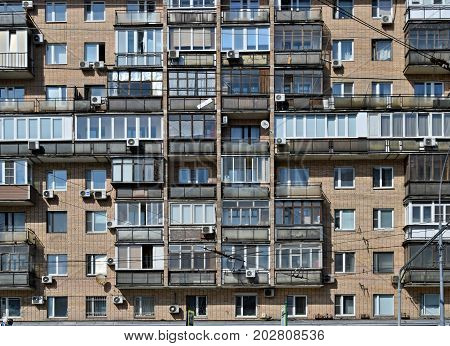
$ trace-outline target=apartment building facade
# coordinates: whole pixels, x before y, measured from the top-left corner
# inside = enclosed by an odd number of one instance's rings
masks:
[[[3,1],[0,9],[0,314],[21,321],[181,321],[189,310],[202,320],[251,320],[280,319],[285,308],[290,319],[393,319],[395,314],[398,270],[437,230],[439,217],[450,221],[450,166],[443,166],[450,143],[449,61],[450,57],[450,2],[446,0],[369,1],[263,0],[121,0],[113,1]],[[437,246],[431,246],[412,265],[403,282],[402,314],[405,319],[435,318],[439,315]],[[450,283],[450,232],[445,233],[445,284]],[[440,172],[444,172],[442,213],[438,203]],[[450,290],[446,288],[446,307],[450,306]]]

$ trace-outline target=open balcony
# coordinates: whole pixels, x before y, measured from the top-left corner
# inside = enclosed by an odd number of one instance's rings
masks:
[[[116,66],[122,68],[127,67],[131,68],[140,67],[138,68],[147,67],[161,67],[163,59],[163,52],[148,52],[146,53],[116,53],[115,56]]]
[[[27,52],[9,52],[5,53],[0,53],[0,79],[32,79],[34,76],[34,62],[31,53]]]
[[[115,232],[116,234],[116,243],[148,243],[163,242],[163,233],[164,233],[162,228],[138,227],[118,227]]]
[[[275,272],[275,284],[282,286],[289,286],[293,285],[298,286],[322,286],[322,269],[300,269],[284,270],[277,269]]]
[[[267,228],[258,228],[236,227],[226,227],[222,226],[222,242],[264,242],[269,241],[270,230]]]
[[[440,66],[440,62],[446,63],[449,67],[450,55],[450,50],[424,50],[416,51],[411,49],[407,51],[405,59],[406,59],[406,65],[404,70],[404,74],[439,74],[441,75],[449,73],[448,69],[446,69]],[[431,55],[433,58],[432,60]]]
[[[290,6],[285,7],[284,9],[282,5],[281,9],[277,9],[275,12],[275,21],[281,23],[288,22],[303,22],[318,21],[322,21],[322,8],[303,8],[295,9],[291,10]]]
[[[6,231],[0,231],[0,243],[10,243],[14,244],[21,243],[36,244],[37,238],[36,234],[32,231],[30,229],[22,228],[12,228],[14,229],[9,229]]]
[[[164,282],[163,277],[164,275],[162,271],[124,271],[116,271],[116,287],[123,289],[146,289],[154,287],[158,287],[162,286]]]
[[[0,185],[0,207],[21,206],[33,206],[37,202],[38,194],[37,190],[33,186],[29,184],[22,184],[18,185]]]
[[[244,271],[235,272],[227,270],[223,270],[222,273],[222,284],[225,286],[250,286],[252,287],[260,285],[265,285],[265,286],[269,285],[269,273],[266,271],[257,271],[255,278],[250,278],[246,277],[246,272]]]
[[[264,199],[269,197],[269,186],[262,186],[258,184],[241,184],[223,183],[222,196],[224,198],[253,198]]]
[[[201,97],[169,97],[168,102],[169,110],[172,111],[214,111],[216,108],[215,98]]]
[[[168,25],[175,24],[216,24],[216,13],[214,12],[201,11],[197,12],[191,11],[168,11]]]
[[[204,53],[196,52],[186,52],[180,51],[178,58],[170,58],[168,52],[168,65],[171,67],[184,67],[188,66],[197,67],[211,67],[216,66],[216,54],[209,52]]]
[[[0,13],[0,27],[26,27],[27,25],[27,14],[24,10],[20,12],[6,12]]]
[[[174,286],[212,286],[216,284],[216,270],[212,271],[169,271],[169,285]]]
[[[36,108],[36,102],[33,100],[10,100],[6,101],[4,100],[0,100],[0,112],[11,113],[31,113],[35,112]]]
[[[276,226],[275,235],[275,241],[291,241],[295,240],[306,241],[323,241],[323,225],[305,225],[303,226],[294,226],[290,227],[282,226]]]
[[[173,199],[184,199],[197,198],[210,199],[214,199],[216,195],[216,184],[189,185],[185,185],[177,184],[178,185],[173,185],[169,187],[169,197]]]
[[[314,199],[323,199],[322,187],[321,183],[314,184],[310,183],[306,184],[284,183],[277,183],[276,185],[275,196],[278,198],[282,197],[284,198],[295,197],[299,197],[303,199],[313,198]]]
[[[127,26],[138,25],[158,24],[162,24],[162,17],[160,12],[146,12],[124,11],[116,11],[115,18],[115,25],[123,25]]]
[[[222,23],[226,24],[230,24],[257,23],[268,23],[270,18],[270,13],[269,9],[265,8],[259,9],[222,9]]]
[[[415,6],[410,6],[406,9],[405,16],[405,22],[407,23],[410,21],[433,21],[450,20],[450,6],[440,5],[413,5]]]
[[[246,118],[251,117],[256,113],[263,113],[265,116],[269,110],[269,98],[265,96],[255,96],[251,97],[243,95],[241,96],[228,96],[222,96],[222,112],[252,112],[246,114]]]
[[[216,145],[215,140],[208,139],[202,140],[193,139],[189,140],[182,140],[174,139],[169,141],[169,153],[175,155],[196,155],[200,154],[207,155],[215,155],[216,151]]]
[[[211,234],[204,234],[203,232],[204,228],[209,229],[210,226],[203,226],[199,227],[191,226],[187,226],[182,228],[174,227],[170,227],[169,232],[169,241],[183,242],[187,242],[191,241],[195,242],[204,241],[215,241],[215,231]],[[214,231],[214,226],[213,229]]]
[[[323,66],[325,61],[324,61],[322,52],[318,51],[293,51],[289,52],[283,51],[277,51],[275,54],[275,65],[293,65],[316,66]]]
[[[38,100],[38,111],[43,113],[58,112],[91,112],[91,104],[90,100],[75,100]]]

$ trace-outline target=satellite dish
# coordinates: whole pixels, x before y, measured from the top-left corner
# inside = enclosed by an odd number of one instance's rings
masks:
[[[106,276],[102,274],[98,274],[96,277],[96,279],[97,283],[103,286],[105,285],[107,281]]]
[[[266,120],[262,120],[260,126],[264,129],[268,129],[270,125],[270,123]]]

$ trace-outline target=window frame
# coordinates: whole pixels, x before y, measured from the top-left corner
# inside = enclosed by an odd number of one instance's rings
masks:
[[[105,169],[87,169],[85,172],[85,183],[86,189],[93,191],[105,191],[107,186],[107,170]],[[94,173],[98,173],[100,172],[104,172],[105,176],[104,187],[99,189],[95,187],[95,180],[93,177]]]
[[[395,208],[374,208],[373,211],[373,229],[376,231],[390,231],[394,230],[395,226],[394,209]],[[384,211],[390,211],[391,213],[391,226],[389,227],[381,227],[382,223],[382,212]],[[375,220],[377,220],[377,224],[375,224]]]
[[[86,308],[85,313],[86,311],[86,318],[98,318],[107,317],[107,308],[108,306],[107,301],[107,297],[105,296],[86,296],[85,300]],[[104,315],[102,311],[100,315],[96,310],[96,304],[100,303],[104,304]]]
[[[338,316],[347,317],[351,317],[356,316],[356,296],[353,294],[338,294],[340,295],[335,295],[334,299],[335,315]],[[349,298],[347,297],[352,297],[353,303],[353,313],[347,314],[349,313],[344,313],[345,308],[344,305],[345,298]],[[338,313],[336,313],[336,310],[338,306],[340,308]],[[339,298],[339,302],[337,301]]]
[[[22,316],[22,299],[19,297],[0,297],[0,313],[2,309],[4,312],[5,310],[5,317],[12,318],[21,318]],[[9,308],[10,304],[10,300],[17,300],[19,304],[19,315],[15,316],[16,315],[11,315],[9,314],[10,310]],[[3,305],[3,310],[2,308]]]
[[[127,228],[131,227],[152,226],[163,226],[165,218],[164,215],[163,201],[159,200],[150,200],[146,202],[132,201],[119,201],[115,203],[115,219],[117,227],[122,227]],[[138,222],[137,224],[133,224],[130,220],[130,207],[134,208],[138,206],[137,210],[132,210],[132,214],[136,213]],[[120,212],[119,209],[120,205],[126,206],[126,220],[119,219]],[[157,223],[152,223],[153,218],[156,214],[151,210],[155,208],[161,212],[157,215],[158,221]],[[145,215],[142,215],[142,213],[145,206]],[[145,220],[145,223],[141,222]]]
[[[334,216],[335,214],[335,223],[334,230],[340,232],[355,232],[356,230],[356,209],[335,209],[334,212],[335,210]],[[352,211],[353,213],[353,228],[347,229],[340,228],[342,223],[342,216],[344,215],[343,211]],[[336,225],[338,217],[337,216],[337,212],[339,215],[339,229]]]
[[[394,168],[391,166],[376,166],[378,167],[373,167],[372,174],[372,185],[373,189],[377,189],[381,190],[386,189],[393,189],[394,187]],[[390,170],[391,172],[391,182],[392,182],[391,186],[384,186],[383,183],[383,171],[385,171],[386,170]],[[379,170],[379,178],[378,182],[379,186],[375,186],[376,179],[375,178],[375,170]]]
[[[68,182],[67,174],[67,170],[65,169],[57,169],[53,170],[47,171],[47,175],[46,186],[48,190],[59,191],[67,191],[67,180]],[[62,180],[61,178],[57,178],[56,173],[57,172],[64,172],[65,177],[64,184],[65,186],[62,188],[57,188],[57,184],[56,181],[57,179]],[[53,178],[52,177],[53,180],[51,184],[49,184],[49,174],[51,174]]]
[[[438,311],[435,315],[435,313],[427,313],[427,309],[426,300],[427,297],[433,297],[438,299],[438,303],[440,299],[439,293],[425,293],[421,295],[420,308],[420,316],[439,316],[440,312],[440,304],[438,304]]]
[[[395,298],[393,294],[374,294],[373,297],[373,316],[376,317],[387,317],[394,316],[395,304]],[[392,313],[386,314],[384,314],[380,313],[380,298],[389,298],[387,297],[392,298]]]
[[[108,217],[107,219],[107,214],[106,210],[87,210],[85,213],[85,219],[86,223],[85,225],[87,234],[98,234],[107,233],[108,228],[107,227]],[[104,217],[104,229],[100,230],[95,230],[95,226],[97,223],[96,218],[98,213],[101,213],[105,215],[100,218]]]
[[[47,211],[47,232],[45,233],[63,234],[67,234],[68,230],[69,223],[68,212],[64,210],[49,210],[51,211]],[[54,219],[55,215],[61,215],[59,216],[65,215],[65,225],[64,230],[59,230],[55,231],[55,221]]]
[[[394,273],[395,269],[395,254],[392,250],[392,252],[373,252],[373,274],[390,274]],[[382,255],[391,255],[392,261],[392,270],[390,270],[390,268],[387,269],[389,270],[382,270],[381,271],[379,261],[380,263],[380,261],[378,257]]]
[[[393,41],[390,39],[372,39],[372,61],[377,61],[381,62],[388,61],[393,61]],[[389,52],[389,58],[387,59],[379,59],[380,55],[380,48],[378,44],[382,43],[386,43],[388,42],[390,43]]]
[[[235,312],[234,314],[235,318],[257,318],[258,314],[258,295],[255,293],[237,293],[234,295],[235,299],[234,305],[235,309],[234,308]],[[249,315],[244,315],[244,297],[254,297],[255,299],[255,314]],[[237,313],[237,299],[240,299],[240,309],[239,313]]]
[[[0,185],[29,185],[31,180],[31,166],[27,160],[20,160],[0,159]],[[6,167],[6,163],[11,164],[12,162],[14,166],[12,169],[14,170],[13,174],[14,174],[12,183],[6,183],[6,178],[12,176],[6,174],[7,170],[11,170],[11,168]],[[18,165],[23,167],[23,171],[17,169]],[[23,183],[22,179],[23,178]],[[23,172],[23,176],[22,175]]]
[[[68,63],[67,50],[67,43],[47,43],[46,45],[45,64],[48,65],[67,65]],[[55,62],[56,60],[56,55],[57,57],[55,50],[56,47],[62,47],[64,48],[64,52],[62,62]]]
[[[356,252],[352,251],[336,251],[334,254],[334,267],[335,271],[333,271],[337,274],[354,273],[356,272]],[[337,271],[336,266],[337,261],[336,259],[337,255],[342,255],[342,271]],[[351,260],[346,257],[350,257],[348,256],[353,255],[353,269],[351,270],[347,270],[347,262]]]
[[[47,274],[48,276],[57,277],[67,277],[68,275],[68,262],[69,264],[68,255],[66,254],[47,254]],[[54,257],[54,261],[56,270],[56,273],[50,273],[49,269],[50,259],[52,257]],[[63,273],[59,273],[60,266],[60,262],[61,263],[65,264],[65,272]]]
[[[45,13],[45,19],[46,23],[66,23],[67,21],[67,2],[65,1],[48,1],[46,2]],[[65,6],[64,11],[64,20],[56,20],[56,16],[55,5],[63,5]],[[50,14],[51,18],[48,18]]]
[[[299,243],[280,243],[276,244],[275,249],[275,269],[278,270],[315,269],[322,269],[323,265],[323,251],[321,243],[307,242],[301,242]],[[286,267],[283,263],[283,256],[288,255],[288,263]],[[309,266],[304,264],[305,255],[309,257],[307,262],[309,262]],[[315,254],[318,260],[317,265],[315,265],[314,258]],[[298,267],[293,263],[298,260]]]
[[[85,0],[84,3],[84,22],[105,22],[106,20],[106,3],[105,1],[91,0]],[[103,4],[103,19],[93,19],[95,13],[93,8],[95,4]]]
[[[349,189],[355,189],[356,181],[356,175],[355,168],[353,167],[335,167],[334,170],[334,188],[335,190],[344,189],[342,190]],[[352,180],[352,185],[350,186],[342,186],[342,176],[343,170],[352,170],[353,179]]]
[[[155,317],[155,297],[153,296],[135,296],[134,299],[134,306],[133,313],[135,318],[151,318]],[[150,310],[153,310],[153,312],[147,313],[143,313],[143,300],[148,298],[149,302]]]
[[[85,255],[86,263],[86,277],[94,277],[98,275],[104,275],[106,276],[108,271],[107,268],[107,258],[108,258],[106,254],[87,254]],[[100,263],[102,262],[102,258],[104,258],[104,263]],[[97,264],[98,264],[100,268],[97,268]],[[100,270],[104,269],[104,271]]]
[[[255,270],[258,272],[266,272],[270,271],[270,248],[268,245],[258,244],[223,244],[222,251],[230,257],[222,258],[222,272],[242,272],[251,269]],[[253,258],[256,266],[248,266],[248,262]],[[237,270],[235,264],[237,262],[242,262],[242,266]],[[243,256],[241,260],[238,258],[239,254]],[[249,254],[249,250],[254,250],[254,253],[250,252]],[[229,263],[233,269],[228,268]],[[227,262],[231,259],[231,263]],[[229,258],[232,257],[233,259]]]
[[[351,62],[355,60],[355,56],[354,41],[353,39],[335,39],[337,40],[332,40],[332,47],[334,47],[335,42],[337,46],[336,56],[337,54],[338,59],[334,59],[344,62]],[[343,59],[342,48],[342,44],[344,41],[347,42],[351,42],[351,58],[347,59]],[[333,48],[332,49],[332,54],[333,58],[335,56]]]
[[[48,296],[47,299],[47,318],[50,319],[67,319],[68,317],[68,297],[66,296]],[[65,301],[66,307],[66,311],[65,316],[55,316],[56,301],[63,298],[65,298],[66,302]],[[51,304],[50,301],[54,301]]]
[[[387,14],[380,14],[380,0],[376,0],[372,0],[372,18],[377,18],[381,19],[382,17],[383,16]],[[390,13],[386,15],[391,15],[392,17],[393,8],[392,4],[392,0],[388,0],[390,1],[391,8],[390,6]],[[384,0],[381,0],[382,1]]]
[[[195,298],[195,309],[194,313],[196,318],[207,318],[208,316],[208,299],[207,295],[186,295],[186,312],[188,312],[188,299],[191,298]],[[205,314],[199,314],[199,298],[203,299],[204,297],[205,301]]]
[[[224,155],[222,158],[222,180],[224,183],[243,184],[260,184],[269,183],[270,179],[270,157],[262,155],[258,156],[248,156]],[[232,173],[227,176],[225,169],[227,168],[232,168],[228,171]],[[230,160],[229,164],[225,164],[225,160]],[[261,166],[262,170],[258,170]],[[249,172],[251,172],[249,177]]]
[[[352,6],[351,13],[348,14],[345,13],[341,13],[340,8],[341,10],[341,7],[340,0],[335,0],[336,4],[334,11],[333,19],[339,20],[346,19],[352,19],[352,17],[350,17],[354,15],[354,9],[355,7],[354,0],[352,0]],[[343,8],[345,12],[346,11],[348,13],[348,11],[347,10]],[[341,16],[342,14],[342,18]]]
[[[304,318],[308,316],[308,302],[307,295],[287,295],[286,297],[287,305],[287,309],[286,314],[287,312],[288,316],[293,318],[298,317],[302,317]],[[299,298],[304,298],[305,302],[305,313],[297,313],[297,308],[296,299]],[[289,298],[293,299],[292,300],[292,314],[289,314]]]
[[[221,52],[226,52],[230,50],[236,50],[240,52],[261,52],[269,51],[271,47],[270,36],[270,26],[235,26],[231,27],[226,27],[222,28],[221,35]],[[255,29],[255,49],[250,49],[248,43],[249,39],[249,35],[254,35],[248,32]],[[242,48],[236,48],[236,35],[242,35]],[[231,47],[226,47],[224,35],[231,35]],[[267,41],[262,43],[260,49],[260,43],[261,37],[265,37],[267,35]],[[267,34],[265,34],[264,32],[260,33],[261,28],[267,30]],[[263,47],[267,45],[267,48]],[[242,29],[242,33],[240,32]]]

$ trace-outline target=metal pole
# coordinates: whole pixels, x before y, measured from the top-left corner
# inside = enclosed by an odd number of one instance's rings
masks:
[[[397,287],[398,285],[398,306],[397,321],[397,325],[400,326],[401,326],[401,298],[402,288],[401,279],[403,268],[399,271],[399,276]]]

